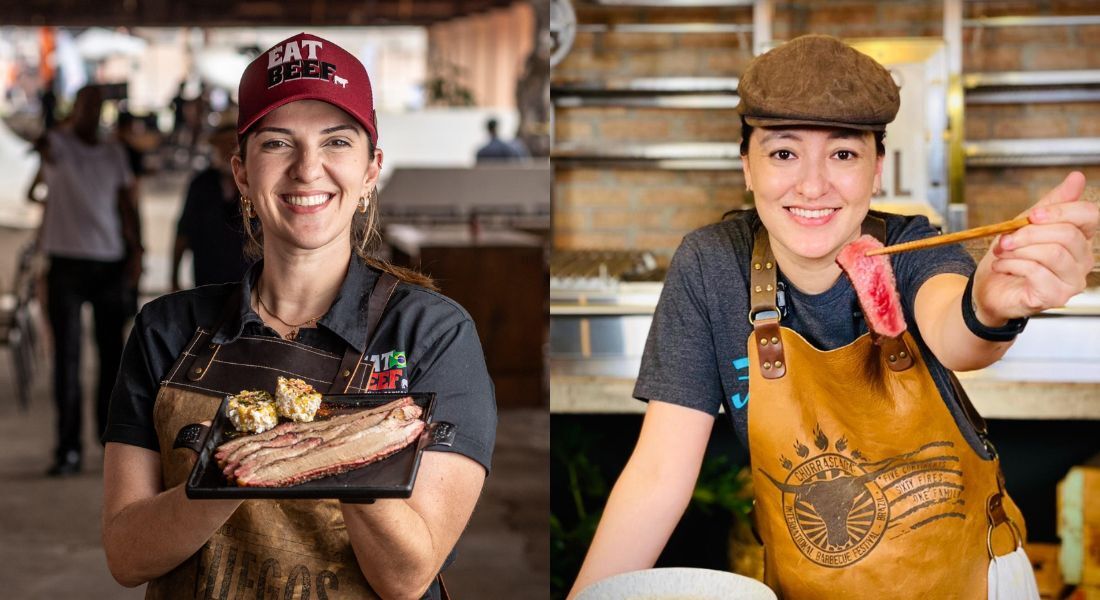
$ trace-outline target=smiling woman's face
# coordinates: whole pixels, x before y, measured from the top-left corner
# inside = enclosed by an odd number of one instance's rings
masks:
[[[376,150],[372,161],[367,135],[361,125],[343,110],[325,102],[313,100],[303,100],[290,103],[273,110],[257,123],[247,136],[246,163],[235,157],[233,161],[234,174],[242,193],[250,198],[263,227],[265,248],[275,243],[286,249],[314,250],[339,245],[350,250],[351,225],[360,197],[365,196],[376,182],[381,166],[381,151]]]
[[[873,192],[881,179],[882,159],[876,152],[874,135],[869,132],[828,128],[757,128],[752,129],[748,154],[742,157],[746,181],[754,192],[755,205],[780,260],[785,252],[804,262],[832,262],[842,246],[857,238]]]

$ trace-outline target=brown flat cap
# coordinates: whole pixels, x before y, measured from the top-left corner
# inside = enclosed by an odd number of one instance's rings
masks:
[[[777,126],[800,125],[832,126],[880,132],[896,117],[900,102],[898,88],[889,72],[875,60],[831,36],[807,35],[796,38],[753,59],[739,80],[738,91],[740,98],[738,110],[748,124],[754,126]]]

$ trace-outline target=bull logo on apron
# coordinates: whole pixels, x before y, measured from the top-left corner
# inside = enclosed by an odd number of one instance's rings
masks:
[[[830,448],[829,440],[819,428],[814,429],[814,442],[820,453],[810,457],[808,447],[796,440],[794,452],[805,461],[796,465],[782,455],[779,462],[789,473],[781,482],[761,468],[761,473],[781,492],[784,521],[795,545],[808,559],[823,567],[844,567],[857,562],[873,550],[884,537],[898,537],[930,522],[947,517],[966,518],[961,512],[951,509],[952,504],[961,504],[961,473],[958,457],[947,453],[954,448],[952,442],[932,442],[913,452],[870,463],[858,450],[848,451],[846,438],[841,438]]]

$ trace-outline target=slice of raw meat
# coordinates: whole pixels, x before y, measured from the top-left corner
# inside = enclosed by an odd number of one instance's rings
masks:
[[[896,282],[888,256],[884,255],[867,257],[866,252],[883,246],[878,240],[868,234],[863,236],[844,247],[838,255],[836,261],[849,277],[856,292],[869,328],[877,334],[889,337],[898,337],[905,331],[906,327],[900,299],[896,287]]]

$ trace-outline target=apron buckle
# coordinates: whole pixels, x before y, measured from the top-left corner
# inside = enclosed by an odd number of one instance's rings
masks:
[[[773,318],[765,318],[761,316],[767,312],[757,313],[753,322],[754,330],[753,335],[758,353],[761,375],[766,379],[778,379],[783,377],[786,373],[787,368],[782,336],[779,321],[778,310]],[[750,314],[750,320],[754,319],[754,315]]]
[[[1007,515],[1003,505],[1004,493],[998,492],[990,496],[987,503],[987,517],[989,521],[989,526],[987,532],[987,550],[990,560],[996,557],[992,547],[992,539],[993,531],[999,526],[1004,524],[1008,525],[1013,536],[1016,548],[1023,546],[1023,537],[1017,525],[1012,518]]]

